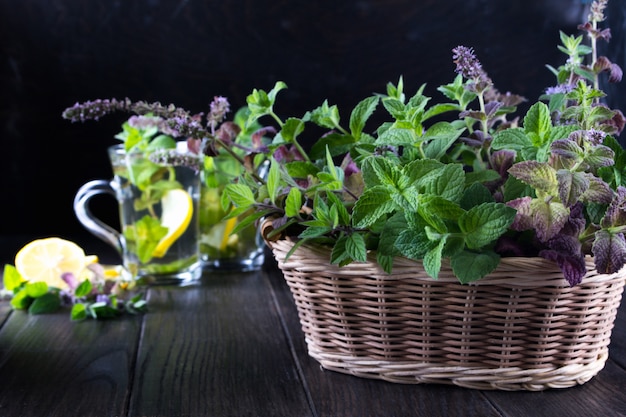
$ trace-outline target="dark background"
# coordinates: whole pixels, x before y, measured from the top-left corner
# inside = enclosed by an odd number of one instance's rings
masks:
[[[278,114],[299,116],[326,100],[338,105],[344,121],[354,104],[374,92],[384,92],[386,83],[404,77],[406,92],[411,94],[423,83],[427,83],[426,94],[440,100],[436,86],[454,79],[451,49],[460,44],[472,47],[500,91],[520,94],[533,101],[556,80],[544,65],[560,66],[565,56],[557,50],[559,30],[579,35],[576,25],[587,19],[587,0],[527,0],[521,1],[455,0],[270,1],[256,0],[210,1],[188,0],[0,0],[0,136],[2,140],[0,242],[0,262],[11,262],[16,251],[31,238],[56,235],[72,239],[97,251],[111,251],[81,228],[73,214],[72,199],[79,186],[92,179],[111,177],[106,148],[113,144],[125,115],[108,116],[100,121],[74,124],[61,118],[62,110],[78,101],[112,97],[173,103],[198,113],[206,110],[214,95],[228,96],[233,108],[241,106],[254,87],[269,90],[278,79],[286,82],[290,89],[279,94]],[[624,29],[626,1],[611,0],[608,13],[613,38],[605,54],[625,69]],[[117,210],[114,201],[100,201],[93,210],[106,220],[116,222]],[[625,86],[611,87],[610,106],[624,109]]]

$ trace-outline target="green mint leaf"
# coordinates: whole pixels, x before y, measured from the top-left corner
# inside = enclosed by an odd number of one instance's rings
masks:
[[[464,234],[465,241],[468,248],[473,249],[479,249],[486,245],[490,244],[504,234],[515,219],[516,210],[501,203],[484,203],[472,208],[459,217],[458,223],[460,229]]]
[[[532,147],[532,141],[522,128],[508,128],[500,131],[494,134],[491,146],[492,149],[497,150],[509,149],[510,150],[520,151],[526,148]]]
[[[365,241],[362,235],[357,233],[353,233],[346,237],[345,248],[346,252],[350,258],[356,261],[363,262],[367,261],[367,251]]]
[[[381,146],[409,146],[414,144],[418,139],[417,135],[415,133],[412,129],[402,128],[391,128],[380,134],[376,140],[374,144]]]
[[[393,215],[385,222],[379,238],[378,251],[378,255],[385,255],[391,257],[396,256],[400,254],[399,250],[395,247],[395,243],[399,235],[408,228],[407,221],[403,213],[400,212]]]
[[[424,188],[423,192],[426,194],[431,194],[440,196],[448,200],[456,202],[462,197],[465,185],[465,174],[461,164],[448,164],[437,170],[438,172],[428,178],[428,181],[420,181],[420,184],[423,184]]]
[[[441,269],[442,255],[443,249],[446,243],[446,236],[444,235],[438,242],[435,246],[424,255],[423,262],[424,269],[427,274],[434,279],[438,279],[438,276]]]
[[[339,224],[344,225],[350,225],[350,215],[347,208],[345,207],[344,202],[334,193],[330,192],[326,194],[330,205],[332,209],[333,207],[338,213]]]
[[[372,187],[376,185],[380,185],[395,186],[399,179],[401,174],[396,165],[388,159],[386,158],[372,156],[364,159],[361,167],[364,181],[367,187]]]
[[[425,121],[431,118],[447,112],[455,111],[458,112],[462,111],[462,107],[457,104],[449,103],[438,103],[427,109],[424,113],[422,121]]]
[[[135,223],[135,228],[126,228],[124,235],[127,239],[136,243],[137,247],[137,255],[141,263],[146,263],[152,258],[152,254],[161,239],[167,234],[168,228],[161,225],[159,220],[148,215],[146,215]]]
[[[274,205],[276,202],[276,198],[278,194],[280,185],[280,176],[281,178],[280,169],[280,164],[276,160],[272,159],[266,182],[270,200]]]
[[[438,122],[429,128],[424,135],[423,139],[427,139],[429,141],[424,150],[424,153],[427,158],[434,159],[441,159],[465,130],[456,128],[448,122]]]
[[[466,187],[476,183],[485,183],[495,181],[502,179],[499,173],[491,169],[486,169],[484,170],[474,171],[465,173],[465,179]]]
[[[444,233],[448,232],[445,220],[456,220],[466,212],[457,204],[438,196],[428,195],[419,195],[418,199],[417,210],[418,213],[425,222],[440,233]]]
[[[41,314],[51,313],[59,309],[61,304],[60,297],[58,293],[50,293],[48,292],[34,299],[34,301],[30,305],[28,309],[29,313],[34,315]]]
[[[289,192],[285,201],[285,212],[286,216],[291,217],[295,217],[299,216],[300,210],[302,207],[302,194],[298,188],[292,187]]]
[[[339,238],[335,243],[332,249],[331,254],[330,260],[331,264],[336,264],[340,265],[348,263],[352,260],[349,255],[346,248],[347,238],[345,235]]]
[[[327,100],[324,100],[323,104],[311,112],[311,121],[319,126],[324,127],[329,129],[333,129],[339,126],[340,119],[338,107],[335,105],[329,106]]]
[[[285,122],[280,131],[280,135],[285,142],[290,143],[294,143],[298,135],[304,131],[304,122],[302,119],[294,118],[288,118]]]
[[[300,234],[298,237],[302,239],[311,239],[323,236],[332,231],[332,227],[326,226],[309,226],[304,230]]]
[[[460,201],[460,205],[464,210],[468,210],[473,207],[479,205],[483,203],[494,202],[494,198],[492,194],[487,187],[480,183],[475,182],[466,189]]]
[[[350,135],[333,132],[323,136],[319,139],[315,143],[311,148],[309,155],[312,160],[322,159],[324,157],[327,147],[333,156],[343,155],[349,152],[356,140]]]
[[[294,178],[299,179],[297,178],[306,179],[310,175],[314,176],[321,170],[312,163],[303,161],[295,161],[284,164],[288,175]]]
[[[540,147],[546,144],[550,136],[550,132],[552,128],[552,122],[549,109],[547,105],[541,102],[537,102],[529,109],[524,119],[524,130],[531,140],[535,147]]]
[[[270,91],[268,94],[268,97],[272,104],[274,104],[275,103],[277,94],[282,90],[287,88],[287,86],[284,82],[280,81],[277,81],[274,86]]]
[[[382,254],[379,252],[377,252],[377,261],[378,265],[380,265],[383,270],[389,274],[392,272],[393,268],[394,259],[393,256],[386,255]]]
[[[37,298],[42,296],[47,293],[48,293],[49,287],[46,282],[39,281],[37,282],[27,282],[24,287],[25,290],[28,296],[32,298]]]
[[[24,309],[28,308],[31,303],[33,302],[33,298],[28,295],[27,291],[23,288],[15,293],[10,302],[11,306],[15,309]]]
[[[79,321],[83,320],[87,318],[87,310],[85,304],[79,303],[75,303],[72,307],[70,315],[72,321]]]
[[[358,103],[352,111],[349,123],[349,128],[352,135],[357,141],[360,138],[365,125],[367,121],[374,112],[380,99],[376,96],[372,96],[365,99]]]
[[[467,251],[463,251],[451,257],[451,264],[454,274],[462,284],[465,284],[476,281],[484,277],[496,269],[500,261],[500,256],[494,252],[490,251],[478,253]]]
[[[224,188],[223,195],[227,197],[236,207],[244,207],[248,208],[254,205],[256,201],[255,200],[254,195],[250,187],[240,183],[235,184],[229,184]]]
[[[438,174],[438,169],[444,167],[443,163],[439,161],[430,159],[420,159],[411,162],[404,166],[402,170],[402,175],[407,177],[409,183],[417,183],[421,185],[433,180]]]
[[[161,134],[150,141],[150,142],[146,148],[147,151],[153,151],[163,149],[172,149],[176,147],[176,141],[170,136]]]
[[[406,120],[406,106],[404,103],[404,101],[398,98],[391,97],[383,98],[383,106],[392,117],[397,120]]]
[[[112,318],[117,316],[121,313],[119,311],[103,302],[92,303],[89,307],[88,305],[88,310],[90,310],[92,316],[96,319],[108,318]]]
[[[3,284],[5,289],[9,291],[13,291],[20,287],[24,281],[21,275],[14,266],[9,264],[5,264],[3,274]]]
[[[416,260],[423,259],[427,252],[431,250],[438,243],[430,241],[425,231],[417,229],[408,229],[401,232],[396,241],[395,245],[402,255],[410,259],[414,259]]]
[[[381,217],[393,211],[395,207],[390,195],[386,188],[381,186],[377,186],[372,188],[366,189],[356,202],[353,211],[353,226],[360,228],[367,227],[373,224]]]
[[[92,290],[93,287],[91,282],[87,279],[85,279],[85,280],[81,282],[75,290],[75,295],[78,297],[84,297],[90,294]]]

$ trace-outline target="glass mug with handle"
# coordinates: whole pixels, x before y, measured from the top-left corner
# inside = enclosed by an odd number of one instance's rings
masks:
[[[187,284],[198,280],[203,272],[199,252],[199,234],[200,157],[188,151],[186,142],[178,142],[175,148],[166,149],[126,151],[123,144],[110,147],[108,152],[114,175],[112,180],[93,180],[82,186],[74,197],[74,211],[79,221],[89,232],[113,246],[121,255],[124,272],[127,278],[146,284]],[[121,232],[94,216],[89,208],[89,202],[95,195],[108,194],[116,197],[119,207],[120,224]]]

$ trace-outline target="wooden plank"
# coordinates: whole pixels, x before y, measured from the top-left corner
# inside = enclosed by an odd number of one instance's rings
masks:
[[[20,416],[46,416],[51,417],[86,416],[125,416],[131,377],[136,355],[141,317],[130,317],[109,321],[86,321],[78,323],[71,322],[67,311],[33,317],[22,311],[14,311],[0,331],[0,413],[3,417]]]
[[[453,386],[428,384],[415,385],[390,383],[384,381],[367,379],[322,369],[316,361],[309,357],[294,303],[288,288],[279,271],[269,276],[274,291],[277,307],[281,314],[294,351],[294,355],[298,361],[311,396],[317,415],[348,416],[402,416],[406,415],[417,416],[502,416],[482,395],[481,392]]]
[[[139,351],[137,371],[130,404],[130,415],[168,416],[305,416],[311,414],[304,390],[297,374],[270,295],[270,290],[261,272],[256,273],[214,274],[204,277],[200,287],[166,288],[155,288],[150,291],[149,300],[151,312],[147,314]]]

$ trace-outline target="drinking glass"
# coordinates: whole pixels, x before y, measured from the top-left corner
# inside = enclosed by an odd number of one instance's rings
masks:
[[[188,151],[184,142],[178,142],[176,149],[126,152],[123,145],[116,145],[109,148],[108,152],[114,175],[112,180],[93,180],[82,186],[74,198],[74,211],[79,221],[88,231],[113,246],[120,253],[126,277],[148,284],[188,284],[200,278],[202,271],[199,250],[199,227],[200,165],[199,158]],[[108,194],[114,196],[118,201],[121,232],[94,216],[89,208],[89,202],[95,195]]]

